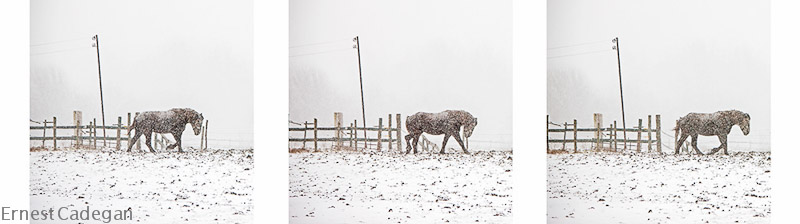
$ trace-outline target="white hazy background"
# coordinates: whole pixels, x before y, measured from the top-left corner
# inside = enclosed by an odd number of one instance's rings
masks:
[[[744,137],[737,125],[729,136],[729,149],[736,151],[769,151],[770,145],[770,2],[754,0],[672,1],[646,1],[624,0],[597,1],[585,0],[548,1],[547,52],[547,111],[552,122],[563,124],[577,118],[579,127],[592,127],[592,113],[603,113],[606,127],[616,119],[622,128],[616,51],[611,50],[613,37],[620,37],[620,55],[627,127],[635,127],[640,117],[647,126],[647,115],[662,114],[662,130],[674,136],[675,120],[691,112],[713,112],[722,110],[737,109],[751,114],[751,134]],[[718,138],[713,137],[700,137],[700,150],[719,146]],[[669,152],[675,141],[670,137],[663,135]],[[561,138],[561,134],[553,134],[550,138]]]
[[[178,107],[190,107],[202,113],[209,122],[209,144],[211,148],[253,148],[253,4],[251,0],[229,1],[191,0],[159,1],[117,1],[85,0],[75,1],[35,0],[30,2],[30,119],[38,121],[58,117],[60,125],[72,125],[72,110],[82,110],[85,125],[94,117],[100,125],[100,102],[96,54],[91,37],[99,33],[106,125],[116,124],[118,116],[123,116],[123,123],[127,122],[127,113],[168,109]],[[198,147],[200,138],[187,130],[183,136],[183,146]],[[116,136],[116,131],[108,130],[108,136]],[[30,134],[42,134],[38,131]]]
[[[379,1],[357,0],[350,1],[294,0],[289,2],[289,120],[302,123],[317,118],[321,127],[333,127],[333,112],[343,112],[346,126],[356,120],[362,126],[357,54],[352,38],[359,35],[367,126],[377,126],[379,117],[387,124],[388,114],[402,113],[403,123],[406,117],[417,112],[438,112],[449,109],[464,109],[478,118],[478,124],[469,142],[471,148],[479,150],[511,149],[512,115],[511,43],[512,31],[511,1]],[[430,140],[441,146],[442,136],[428,136]],[[460,148],[452,138],[446,148]]]

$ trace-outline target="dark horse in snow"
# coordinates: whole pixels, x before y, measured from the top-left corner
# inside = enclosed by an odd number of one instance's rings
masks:
[[[445,134],[440,153],[444,153],[446,144],[451,135],[460,145],[464,153],[468,153],[460,136],[460,131],[463,126],[465,140],[471,136],[474,128],[477,124],[477,119],[467,112],[462,110],[447,110],[439,113],[433,113],[419,112],[411,116],[408,116],[406,122],[406,128],[409,134],[404,137],[407,142],[407,154],[413,148],[415,155],[417,152],[417,144],[422,133],[427,133],[433,135],[438,135]],[[413,138],[413,144],[410,142]]]
[[[191,124],[195,135],[199,135],[203,120],[203,115],[190,108],[174,108],[167,111],[153,111],[143,112],[137,115],[128,129],[129,136],[131,130],[135,130],[135,136],[129,142],[127,151],[130,152],[133,145],[131,142],[136,142],[143,133],[146,137],[146,144],[151,152],[155,152],[151,145],[151,136],[153,132],[158,133],[171,133],[177,142],[168,146],[167,149],[178,147],[179,152],[183,152],[181,146],[181,136],[186,127],[186,123]]]
[[[697,141],[698,135],[709,136],[716,135],[719,139],[721,145],[713,149],[709,154],[717,153],[721,148],[724,154],[728,156],[727,147],[727,136],[730,132],[733,125],[739,126],[744,135],[748,135],[750,131],[749,122],[750,124],[750,118],[749,114],[736,110],[730,110],[726,111],[720,111],[713,113],[691,113],[679,119],[677,126],[674,130],[680,130],[680,137],[677,146],[682,145],[688,136],[692,137],[691,145],[698,155],[704,154],[697,148]],[[675,154],[679,154],[679,147],[675,147]]]

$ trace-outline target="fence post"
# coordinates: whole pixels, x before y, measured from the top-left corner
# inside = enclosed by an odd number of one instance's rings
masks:
[[[380,118],[378,119],[379,123],[378,125],[377,142],[377,149],[380,153],[381,150],[382,140],[382,128],[383,130],[382,118]]]
[[[386,132],[390,133],[389,134],[389,144],[386,145],[389,145],[389,152],[393,151],[392,150],[392,118],[392,114],[389,114],[389,122],[386,126]]]
[[[58,149],[57,148],[57,121],[56,117],[53,117],[53,138],[54,150]]]
[[[309,123],[306,121],[304,121],[304,128],[303,133],[304,131],[303,142],[303,149],[307,148],[306,147],[306,142],[308,126]]]
[[[357,129],[358,127],[357,120],[358,119],[354,120],[354,130],[353,128],[354,136],[353,134],[354,144],[353,149],[356,150],[357,150],[358,143],[358,139],[357,133],[358,135]]]
[[[73,111],[73,122],[75,126],[74,132],[75,141],[75,143],[79,148],[82,144],[82,138],[81,140],[82,134],[82,112],[80,111]]]
[[[550,153],[549,144],[549,115],[547,115],[546,118],[546,150],[547,153]]]
[[[597,123],[595,124],[596,128],[596,138],[597,136],[595,149],[599,151],[601,147],[601,132],[599,123]]]
[[[609,126],[609,134],[608,132],[609,140],[609,149],[611,149],[612,148],[611,143],[612,145],[612,140],[610,140],[614,137],[613,134],[613,124],[610,123]]]
[[[641,142],[642,124],[642,119],[639,119],[638,122],[637,139],[637,152],[641,152]]]
[[[578,142],[577,135],[577,121],[575,118],[573,121],[573,134],[574,140],[573,138],[574,147],[574,151],[576,154],[578,149],[577,146]]]
[[[118,117],[117,130],[116,146],[116,150],[120,150],[121,137],[122,117],[120,116]]]
[[[46,118],[43,122],[43,131],[42,142],[42,146],[43,150],[45,148],[46,140],[46,134],[47,128],[46,124],[47,124]]]
[[[335,140],[334,145],[336,146],[332,148],[338,149],[342,147],[342,134],[341,130],[343,122],[343,113],[341,112],[334,112],[334,120],[335,132],[334,136]]]
[[[614,146],[613,147],[615,152],[617,152],[618,148],[617,141],[618,136],[617,135],[617,123],[615,120],[613,123],[613,142]]]
[[[652,116],[650,115],[648,115],[648,126],[647,130],[648,142],[648,152],[649,154],[652,150],[652,139],[651,135],[652,131],[652,125],[651,127],[652,121]]]
[[[397,148],[401,153],[402,151],[402,145],[403,137],[401,133],[402,128],[401,127],[401,114],[396,114],[396,119],[397,131],[396,129],[397,145],[396,143]]]
[[[202,150],[204,146],[205,132],[205,127],[201,122],[201,133],[200,131],[201,135],[200,144],[199,150],[200,149]]]
[[[130,147],[131,141],[130,129],[131,119],[131,114],[129,111],[127,114],[127,124],[126,129],[128,129],[127,134],[127,144],[126,146]]]
[[[208,148],[208,126],[209,120],[206,120],[205,125],[206,129],[205,127],[204,134],[203,132],[205,142],[204,146],[204,150]]]
[[[96,126],[97,126],[96,118],[93,118],[93,128],[92,132],[93,136],[92,142],[93,140],[93,148],[96,149],[97,149],[97,130]]]
[[[318,119],[314,118],[314,150],[315,152],[318,151],[317,138],[317,120]]]
[[[566,137],[568,130],[568,123],[566,122],[564,122],[564,130],[563,135],[562,148],[565,152],[567,151],[566,146]]]
[[[661,138],[661,129],[660,114],[656,114],[656,128],[657,150],[660,155],[662,152],[662,148],[661,150],[662,145]]]
[[[349,127],[351,128],[347,131],[349,131],[348,134],[349,132],[348,138],[349,146],[352,150],[353,144],[353,135],[354,137],[353,130],[354,126],[352,122]]]
[[[675,133],[674,138],[675,136],[674,148],[675,146],[675,154],[678,154],[679,152],[680,146],[678,144],[678,140],[680,136],[679,135],[679,128],[678,124],[679,120],[676,120]]]

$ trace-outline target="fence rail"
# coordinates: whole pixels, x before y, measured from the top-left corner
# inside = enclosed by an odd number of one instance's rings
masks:
[[[548,114],[546,123],[547,131],[547,153],[551,152],[550,143],[562,143],[562,150],[566,150],[566,143],[573,143],[573,152],[578,152],[578,143],[594,143],[594,149],[600,149],[604,147],[607,142],[609,147],[615,151],[619,149],[618,143],[623,143],[623,150],[627,150],[628,143],[636,143],[636,152],[641,152],[643,143],[647,145],[647,151],[650,152],[654,149],[653,144],[655,144],[656,151],[662,153],[661,118],[659,114],[655,115],[655,121],[654,123],[651,115],[647,115],[647,127],[643,126],[643,119],[638,119],[638,125],[633,128],[618,128],[616,120],[606,128],[602,122],[602,114],[595,114],[594,128],[582,128],[578,127],[577,119],[574,119],[572,123],[566,122],[562,125],[551,122]],[[631,132],[636,134],[635,139],[625,138],[620,139],[617,132]],[[588,133],[594,133],[594,138],[578,138],[578,132]],[[550,133],[563,133],[562,139],[550,139]],[[561,126],[564,128],[551,128],[552,125]],[[567,138],[568,133],[572,133],[571,140]],[[655,128],[652,127],[655,122]]]
[[[33,125],[29,126],[29,130],[42,130],[41,136],[30,136],[28,140],[35,141],[42,141],[42,148],[47,145],[47,141],[52,140],[52,144],[54,149],[58,148],[58,141],[62,140],[72,141],[75,146],[83,146],[86,139],[89,143],[87,145],[97,148],[97,141],[100,140],[103,147],[107,146],[109,141],[114,142],[117,150],[121,149],[122,143],[135,144],[137,149],[141,149],[141,142],[145,140],[141,138],[136,143],[130,143],[131,138],[128,134],[127,130],[132,121],[132,114],[127,112],[127,124],[123,124],[123,117],[119,116],[116,124],[102,126],[98,126],[95,118],[91,120],[88,125],[83,125],[82,111],[73,111],[73,125],[58,125],[58,121],[57,117],[53,117],[51,121],[46,120],[39,122],[31,119],[30,122],[43,125]],[[201,139],[201,149],[207,148],[208,142],[207,130],[208,128],[208,121],[207,119],[201,128],[202,132]],[[152,146],[157,149],[160,144],[163,148],[169,140],[163,137],[158,138],[159,135],[153,135]],[[98,129],[104,129],[112,131],[111,136],[98,136]],[[73,135],[59,136],[58,130],[74,130]],[[47,136],[49,131],[52,136]],[[112,134],[116,129],[116,135]],[[137,111],[136,115],[140,114]]]
[[[369,148],[370,143],[374,143],[378,151],[382,151],[382,143],[388,143],[388,149],[392,150],[394,145],[398,150],[402,148],[402,141],[401,114],[389,114],[386,127],[383,123],[383,118],[378,118],[378,123],[377,127],[358,127],[358,120],[356,120],[348,126],[344,126],[343,115],[341,112],[334,112],[334,127],[319,127],[318,119],[314,118],[313,122],[294,122],[290,121],[289,123],[295,125],[301,125],[304,127],[289,127],[288,132],[303,132],[303,138],[288,138],[288,142],[302,142],[305,149],[308,143],[313,143],[313,147],[314,151],[319,151],[319,142],[334,142],[334,148],[342,148],[347,142],[347,146],[358,150],[358,143],[363,141],[363,149]],[[334,132],[334,137],[320,137],[319,132],[321,131]],[[378,137],[374,138],[368,137],[368,132],[376,132]],[[365,137],[359,138],[359,130],[363,133]],[[396,120],[394,128],[391,120]]]

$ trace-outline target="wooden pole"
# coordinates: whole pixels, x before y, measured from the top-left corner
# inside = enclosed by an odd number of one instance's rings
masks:
[[[401,114],[396,114],[396,124],[397,128],[396,131],[397,141],[396,146],[397,144],[397,148],[401,153],[402,151],[403,137],[401,133],[402,128],[401,127]]]
[[[546,118],[546,150],[547,153],[550,153],[549,144],[549,115],[547,115]]]
[[[675,133],[674,138],[675,136],[675,141],[674,145],[675,149],[675,154],[678,154],[680,146],[678,144],[678,140],[680,136],[679,135],[678,120],[676,120],[676,124]]]
[[[613,138],[614,136],[613,142],[614,146],[613,147],[615,152],[617,152],[618,147],[617,140],[618,139],[617,132],[617,123],[615,120],[613,123],[613,129],[612,127],[613,133]]]
[[[599,122],[595,124],[596,128],[596,150],[598,150],[599,151],[601,147],[601,128]]]
[[[648,152],[649,154],[652,150],[652,116],[650,115],[648,115],[648,124],[647,133],[648,139],[647,137],[648,143]]]
[[[360,41],[358,36],[357,35],[354,39],[357,45],[353,46],[357,49],[358,62],[359,72],[359,77],[361,94],[362,116],[362,120],[364,128],[364,149],[368,148],[367,133],[366,127],[365,112],[364,100],[363,85],[362,71],[361,67],[360,50]]]
[[[392,143],[393,145],[392,139],[393,141],[392,134],[392,116],[390,113],[388,116],[388,123],[387,127],[388,137],[388,151],[392,151]]]
[[[377,137],[377,151],[381,152],[382,140],[382,128],[383,130],[382,118],[379,118],[378,121],[379,121]]]
[[[96,149],[97,149],[97,130],[96,126],[97,126],[96,118],[93,118],[93,148]]]
[[[103,138],[102,138],[104,148],[106,145],[106,128],[104,112],[104,102],[103,98],[102,81],[101,68],[100,64],[99,41],[99,36],[95,35],[93,39],[95,40],[95,45],[97,57],[98,67],[98,78],[100,91],[101,109],[101,114],[103,133]]]
[[[578,150],[577,146],[578,142],[577,133],[577,121],[575,118],[573,121],[573,132],[574,142],[573,140],[574,146],[574,151],[576,154]]]
[[[611,139],[615,136],[613,136],[613,124],[610,123],[609,126],[609,130],[608,128],[609,134],[608,132],[609,140],[609,149],[613,148],[612,147],[611,145],[612,143]]]
[[[318,139],[317,134],[317,120],[318,119],[314,118],[314,149],[315,152],[318,151],[318,147],[317,140]]]
[[[354,147],[353,140],[355,136],[353,133],[354,129],[354,127],[355,127],[353,123],[351,123],[349,127],[350,127],[349,134],[349,146],[352,150],[353,145]]]
[[[43,126],[44,124],[42,131],[43,129],[42,142],[42,148],[45,148],[46,140],[46,134],[47,128],[46,124],[47,124],[46,118],[43,122]]]
[[[357,138],[357,133],[358,135],[357,129],[358,125],[357,124],[357,120],[358,119],[354,120],[354,125],[355,127],[353,131],[354,133],[353,137],[354,139],[354,144],[353,149],[356,150],[357,150],[358,141]]]
[[[205,125],[206,127],[203,134],[204,135],[205,145],[204,143],[204,148],[203,148],[204,150],[208,148],[208,126],[209,120],[206,120],[206,125]]]
[[[564,122],[564,130],[562,145],[562,149],[565,151],[567,151],[566,146],[566,137],[568,130],[568,123],[566,122]]]
[[[625,113],[624,106],[624,100],[623,93],[621,71],[620,53],[619,46],[619,41],[618,37],[614,37],[613,41],[616,45],[614,49],[617,52],[618,64],[620,94],[621,104],[622,115],[623,129],[623,135],[625,140],[623,149],[627,149],[627,141]]]
[[[118,118],[117,129],[116,146],[116,150],[120,150],[121,136],[122,118],[120,115]]]
[[[53,117],[53,140],[54,150],[58,149],[57,148],[57,121],[56,117]]]
[[[201,149],[201,151],[204,147],[205,129],[205,125],[201,124],[201,128],[200,135],[201,136],[199,149]]]
[[[642,124],[642,119],[639,119],[638,122],[637,139],[637,152],[641,152],[641,142]]]
[[[661,132],[661,119],[660,114],[656,114],[656,132],[657,146],[657,150],[660,155],[662,153],[662,149]]]
[[[130,129],[131,121],[131,114],[129,111],[127,114],[127,124],[126,128],[129,129]],[[127,134],[127,146],[129,147],[131,139],[130,131],[128,131]]]

